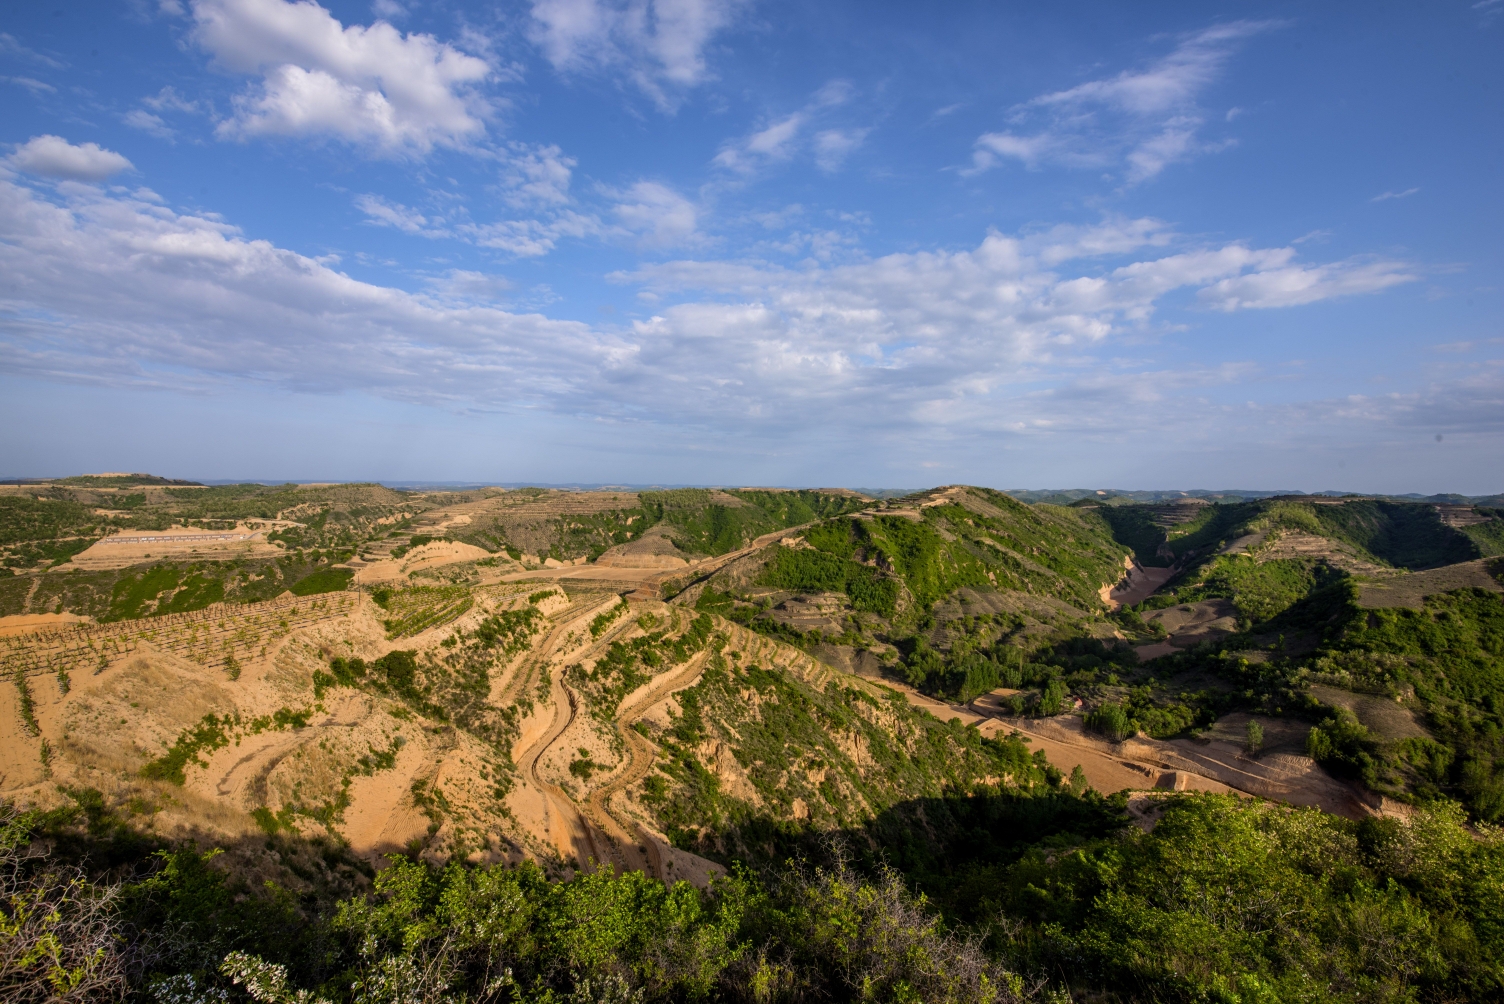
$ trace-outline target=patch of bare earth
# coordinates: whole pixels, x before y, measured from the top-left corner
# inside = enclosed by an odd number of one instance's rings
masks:
[[[1426,596],[1458,589],[1475,588],[1495,592],[1504,592],[1504,586],[1489,570],[1500,560],[1486,558],[1418,572],[1398,573],[1362,580],[1359,585],[1359,605],[1370,609],[1402,607],[1422,610]]]

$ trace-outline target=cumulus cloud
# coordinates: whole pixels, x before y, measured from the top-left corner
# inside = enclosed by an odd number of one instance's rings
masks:
[[[643,246],[650,248],[666,248],[696,243],[698,214],[695,204],[669,187],[658,182],[641,181],[622,191],[610,191],[616,200],[612,211],[626,231],[634,235]]]
[[[0,361],[6,372],[92,383],[211,388],[232,380],[315,391],[357,390],[393,399],[460,408],[528,407],[628,421],[652,421],[773,435],[820,426],[901,436],[954,427],[976,435],[1103,427],[1148,403],[1173,418],[1195,413],[1194,395],[1247,378],[1247,366],[1125,367],[1113,362],[1119,335],[1144,329],[1175,290],[1199,290],[1217,310],[1290,305],[1385,288],[1399,271],[1384,262],[1300,265],[1290,248],[1190,247],[1159,221],[1108,219],[1095,226],[1054,227],[1022,235],[991,234],[968,250],[897,254],[849,264],[786,269],[761,263],[687,259],[642,267],[615,280],[657,295],[665,305],[654,315],[622,326],[578,323],[500,309],[505,279],[467,271],[448,272],[421,294],[355,281],[326,263],[250,238],[218,219],[176,213],[143,199],[64,182],[55,203],[24,184],[0,179]],[[649,242],[694,239],[696,207],[660,182],[642,182],[614,194],[614,226]],[[361,207],[396,228],[432,228],[431,215],[372,200]],[[521,242],[553,238],[520,225],[510,232],[474,230],[467,239]],[[1288,278],[1293,271],[1317,277],[1301,286]]]
[[[530,37],[556,69],[566,72],[622,72],[664,110],[674,110],[685,91],[711,77],[704,52],[716,35],[732,23],[741,4],[736,0],[532,0]]]
[[[501,179],[505,201],[514,208],[563,206],[571,201],[570,184],[576,160],[565,155],[557,145],[532,145],[514,142],[499,154],[502,162]]]
[[[444,301],[353,280],[320,262],[240,234],[235,228],[206,217],[177,214],[154,205],[81,185],[65,189],[66,205],[51,204],[23,186],[0,181],[0,296],[11,306],[0,326],[0,365],[6,372],[101,384],[158,386],[206,390],[234,380],[308,391],[363,389],[392,399],[430,403],[582,402],[601,374],[631,349],[619,339],[581,324]]]
[[[102,181],[122,171],[134,169],[132,163],[121,154],[103,148],[91,141],[76,146],[56,135],[47,134],[35,137],[19,147],[7,160],[13,166],[28,173],[45,177],[85,181]]]
[[[1131,70],[1037,97],[1012,108],[1008,121],[1014,128],[982,134],[976,142],[969,174],[981,173],[1010,158],[1030,169],[1051,165],[1080,168],[1118,168],[1130,185],[1152,178],[1174,163],[1224,148],[1230,140],[1204,140],[1198,135],[1206,117],[1197,102],[1202,92],[1219,77],[1240,41],[1276,26],[1273,22],[1237,21],[1188,35],[1168,54],[1143,69]]]
[[[403,34],[386,21],[346,27],[313,0],[194,0],[192,37],[228,72],[260,75],[260,83],[234,99],[234,114],[216,127],[220,137],[239,139],[267,135],[333,137],[385,153],[425,153],[436,145],[460,146],[483,135],[486,104],[476,88],[493,74],[488,62],[423,33]]]

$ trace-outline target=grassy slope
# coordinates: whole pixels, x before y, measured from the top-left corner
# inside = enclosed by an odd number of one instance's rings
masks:
[[[687,553],[703,555],[720,555],[744,547],[761,534],[827,517],[855,511],[865,507],[866,503],[850,496],[801,491],[776,492],[749,490],[723,493],[742,503],[739,507],[716,503],[713,492],[700,489],[680,489],[663,492],[645,492],[640,497],[641,507],[653,521],[667,524],[676,546]]]
[[[825,520],[801,533],[805,547],[769,547],[761,570],[751,580],[735,569],[711,577],[697,599],[698,608],[717,612],[755,629],[812,650],[830,641],[862,648],[893,646],[903,655],[903,670],[911,682],[931,693],[967,698],[1005,683],[1033,680],[1043,688],[1061,667],[1023,655],[1019,646],[1038,647],[1021,633],[1036,618],[1002,614],[965,618],[962,630],[952,608],[958,590],[1062,601],[1051,618],[1069,621],[1101,608],[1099,589],[1119,579],[1126,549],[1112,539],[1107,523],[1094,512],[1051,506],[1026,506],[1001,493],[973,488],[919,510],[920,519],[885,513]],[[782,623],[770,608],[788,597],[843,592],[850,610],[837,634],[800,632]]]
[[[721,860],[738,857],[772,862],[798,848],[804,835],[846,827],[864,827],[905,801],[966,789],[989,778],[1029,790],[1046,784],[1051,776],[1044,761],[1015,740],[992,741],[958,725],[943,723],[911,707],[897,694],[877,696],[873,690],[834,680],[820,687],[783,670],[739,663],[716,653],[699,683],[677,696],[683,711],[671,727],[654,736],[665,752],[657,774],[648,780],[644,800],[678,845]],[[705,751],[725,745],[756,794],[738,797],[724,788]]]
[[[1498,520],[1460,530],[1443,524],[1433,505],[1358,499],[1339,505],[1272,499],[1203,506],[1193,520],[1161,530],[1154,522],[1155,509],[1138,505],[1105,506],[1095,510],[1111,527],[1118,542],[1133,548],[1140,563],[1166,565],[1171,560],[1156,556],[1162,543],[1175,554],[1175,563],[1192,564],[1206,560],[1222,546],[1245,535],[1282,530],[1298,531],[1328,538],[1376,564],[1414,570],[1443,566],[1491,554],[1496,538],[1504,547],[1504,521]]]

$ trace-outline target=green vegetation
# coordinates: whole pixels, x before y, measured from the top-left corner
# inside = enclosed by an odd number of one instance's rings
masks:
[[[845,592],[850,598],[854,609],[890,616],[895,612],[900,586],[899,580],[885,576],[876,569],[839,555],[810,549],[794,549],[779,547],[757,583],[800,593],[829,592]]]
[[[91,508],[68,499],[45,495],[41,497],[0,496],[0,567],[24,569],[45,563],[61,563],[89,547],[110,528],[111,519],[94,514]]]
[[[742,491],[716,492],[700,489],[678,489],[664,492],[644,492],[639,497],[640,507],[652,524],[662,522],[672,528],[672,539],[681,550],[696,554],[720,555],[746,546],[757,536],[780,529],[860,510],[868,504],[856,497],[810,491]]]
[[[1104,702],[1086,715],[1084,720],[1086,727],[1100,733],[1113,741],[1120,741],[1134,734],[1137,730],[1127,708],[1117,702]]]
[[[598,639],[609,627],[615,621],[630,609],[629,605],[623,597],[619,602],[592,619],[589,628],[592,639]]]
[[[299,596],[304,596],[330,592],[346,591],[353,577],[353,571],[345,568],[326,568],[314,572],[300,579],[290,587],[292,594]]]
[[[701,614],[694,619],[682,633],[676,636],[668,629],[650,632],[627,641],[614,641],[588,672],[578,665],[571,667],[566,678],[587,692],[592,713],[603,720],[610,721],[623,698],[656,675],[685,662],[709,643],[713,626],[711,617]]]
[[[1044,786],[1050,776],[1042,761],[1016,739],[988,740],[956,723],[942,723],[908,705],[898,694],[880,697],[836,681],[818,688],[780,669],[741,665],[713,652],[697,685],[676,695],[683,712],[670,727],[654,737],[664,751],[658,774],[645,784],[644,802],[654,809],[661,827],[679,846],[726,862],[737,857],[769,862],[796,851],[808,835],[836,827],[858,825],[910,798],[968,788],[986,778],[1011,777],[1019,787]],[[702,760],[703,749],[724,742],[758,798],[755,803],[727,792],[718,773]],[[860,761],[850,753],[860,748]]]
[[[326,587],[311,591],[330,591],[338,579],[343,590],[350,574],[344,569],[331,569],[328,564],[342,555],[314,552],[288,555],[274,559],[158,563],[113,571],[74,571],[36,576],[0,577],[0,615],[64,611],[88,616],[106,622],[197,610],[216,602],[247,603],[272,599],[315,575],[310,584]]]
[[[207,714],[198,724],[183,732],[166,754],[142,767],[139,774],[144,778],[167,781],[180,787],[186,783],[185,769],[190,764],[202,767],[208,766],[199,756],[204,752],[211,752],[228,744],[231,738],[226,730],[236,724],[235,719],[227,717],[224,721],[212,714]]]
[[[412,586],[398,591],[383,590],[373,593],[373,599],[392,616],[383,620],[390,639],[412,636],[433,627],[453,621],[470,609],[474,601],[469,589],[464,587]]]
[[[1188,506],[1173,505],[1101,505],[1088,500],[1075,504],[1098,514],[1111,528],[1117,541],[1132,548],[1141,565],[1191,564],[1209,559],[1222,545],[1245,536],[1294,531],[1324,537],[1362,559],[1399,568],[1418,569],[1437,567],[1497,553],[1504,542],[1504,522],[1498,519],[1458,530],[1443,523],[1434,505],[1363,499],[1323,503],[1274,498],[1255,501]],[[1174,558],[1164,556],[1160,549],[1167,549]]]
[[[73,807],[0,815],[0,878],[7,892],[9,951],[0,962],[0,990],[8,1001],[49,1000],[61,982],[92,986],[96,997],[134,993],[158,1000],[222,1000],[239,984],[357,1004],[407,1000],[620,1001],[965,1001],[1077,1000],[1194,1002],[1491,1000],[1504,993],[1504,846],[1497,831],[1470,833],[1455,810],[1428,808],[1407,825],[1375,818],[1357,824],[1318,812],[1208,795],[1164,795],[1151,833],[1124,824],[1121,803],[1058,781],[1023,786],[973,787],[902,803],[833,838],[815,860],[733,871],[707,891],[606,871],[553,879],[537,866],[428,865],[395,855],[363,893],[356,872],[335,847],[294,837],[270,809],[256,815],[280,856],[317,880],[299,897],[274,882],[256,886],[219,865],[230,856],[159,844],[135,834],[96,791],[72,791]]]
[[[1332,716],[1319,726],[1320,738],[1313,733],[1313,756],[1385,793],[1430,798],[1444,794],[1460,798],[1478,818],[1492,822],[1504,821],[1504,598],[1490,591],[1467,589],[1427,597],[1424,609],[1349,610],[1342,625],[1312,664],[1312,668],[1350,689],[1404,697],[1410,691],[1424,712],[1433,739],[1411,738],[1396,741],[1373,733],[1350,716]]]
[[[28,734],[34,737],[40,734],[40,727],[35,715],[34,699],[23,667],[18,666],[13,671],[12,678],[17,691],[18,711],[22,721],[23,727]]]
[[[1504,509],[1479,507],[1474,512],[1491,517],[1489,521],[1459,528],[1461,532],[1471,539],[1482,555],[1490,557],[1504,555]]]
[[[164,755],[145,764],[139,771],[140,777],[161,780],[180,786],[186,783],[186,768],[190,765],[207,767],[200,755],[226,746],[239,734],[257,734],[270,729],[305,728],[313,715],[313,709],[293,710],[284,706],[272,714],[245,721],[237,714],[220,716],[208,713],[195,725],[183,731]]]
[[[1246,628],[1269,621],[1312,593],[1341,577],[1340,573],[1323,562],[1306,559],[1280,559],[1261,562],[1247,556],[1232,555],[1217,557],[1199,568],[1173,596],[1175,603],[1196,602],[1203,599],[1218,597],[1230,599],[1237,609],[1241,624]]]
[[[1494,999],[1504,990],[1504,845],[1496,831],[1470,835],[1457,811],[1443,806],[1424,811],[1409,826],[1378,818],[1355,824],[1323,813],[1205,795],[1169,797],[1152,834],[1132,828],[1096,835],[1077,822],[1072,839],[1047,839],[1022,848],[991,836],[1017,830],[1016,817],[1036,815],[1042,807],[1003,800],[949,800],[956,822],[928,853],[910,860],[909,875],[955,917],[988,926],[988,943],[1012,970],[1068,973],[1077,991],[1112,988],[1123,999],[1169,1001],[1330,1001]]]

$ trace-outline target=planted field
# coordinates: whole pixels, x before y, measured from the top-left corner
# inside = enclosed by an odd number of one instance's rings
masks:
[[[470,609],[474,601],[469,589],[463,587],[415,586],[395,592],[382,590],[374,598],[391,615],[383,619],[389,638],[394,639],[411,636],[433,627],[453,621]]]
[[[295,631],[350,614],[357,598],[348,594],[281,599],[243,606],[217,605],[207,609],[142,620],[55,628],[22,635],[0,637],[0,665],[28,676],[55,675],[61,679],[73,674],[94,673],[116,659],[134,653],[143,643],[209,668],[218,668],[234,673],[243,663],[265,655],[270,645]]]

